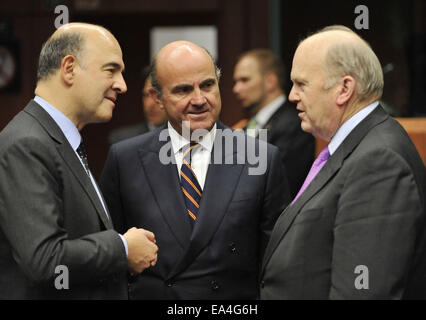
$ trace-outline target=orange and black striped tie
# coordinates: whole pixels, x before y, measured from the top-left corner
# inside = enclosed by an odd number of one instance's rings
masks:
[[[190,222],[192,227],[193,227],[198,215],[199,206],[202,194],[202,190],[199,184],[195,174],[191,167],[191,156],[192,152],[199,144],[192,142],[190,144],[186,145],[182,148],[183,154],[183,161],[182,166],[180,171],[181,179],[181,186],[184,196],[186,206]]]

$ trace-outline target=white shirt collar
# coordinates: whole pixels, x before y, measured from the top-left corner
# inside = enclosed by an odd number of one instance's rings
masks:
[[[168,121],[168,129],[173,149],[175,155],[186,145],[190,143],[190,141],[178,133]],[[216,123],[215,123],[210,131],[200,139],[199,143],[202,147],[210,152],[212,151],[213,146],[216,133],[216,129],[217,127]]]
[[[258,128],[262,128],[268,121],[274,113],[278,110],[281,105],[285,103],[286,99],[286,95],[281,95],[263,108],[255,115],[256,123],[257,121],[257,126]]]
[[[349,119],[342,124],[333,137],[328,145],[328,148],[331,156],[333,154],[345,139],[354,128],[374,110],[380,102],[376,101],[360,110],[359,112],[354,115]]]
[[[63,133],[73,149],[73,151],[77,149],[81,142],[81,136],[77,128],[74,123],[61,112],[50,104],[47,101],[36,95],[33,100],[41,106],[53,119],[59,127]]]

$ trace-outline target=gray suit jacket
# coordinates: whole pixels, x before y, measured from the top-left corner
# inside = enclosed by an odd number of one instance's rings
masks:
[[[238,133],[245,143],[249,140],[257,145],[261,144],[267,157],[266,172],[261,175],[248,175],[249,168],[254,166],[245,152],[237,152],[236,144],[237,138],[233,142],[233,150],[225,150],[225,139],[230,133],[220,138],[217,134],[212,154],[219,148],[223,150],[221,161],[228,164],[211,163],[208,169],[199,210],[199,217],[192,232],[187,214],[176,165],[172,163],[165,165],[160,162],[159,154],[166,142],[159,139],[161,129],[113,145],[110,150],[100,183],[116,227],[120,230],[124,230],[129,226],[141,227],[154,232],[159,249],[156,267],[147,269],[138,276],[130,279],[130,298],[139,299],[255,299],[258,294],[258,278],[261,259],[272,228],[279,214],[290,199],[287,182],[283,173],[277,148],[246,136],[242,133]],[[218,129],[226,128],[218,122]]]
[[[261,275],[261,299],[361,299],[426,298],[425,193],[426,179],[425,168],[414,146],[406,133],[398,123],[387,115],[379,106],[353,130],[339,147],[298,200],[281,214],[274,228],[264,257]]]
[[[127,268],[127,261],[123,243],[105,213],[101,203],[83,167],[60,129],[52,118],[35,102],[31,101],[6,127],[0,134],[0,299],[42,299],[46,298],[105,299],[127,298],[125,276]],[[66,274],[62,271],[55,270],[57,266],[67,266],[69,274],[69,289],[56,290],[55,281]]]

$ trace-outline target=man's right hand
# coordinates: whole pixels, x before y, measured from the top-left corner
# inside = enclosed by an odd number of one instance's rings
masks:
[[[158,247],[155,243],[155,237],[153,233],[149,231],[145,230],[141,228],[137,229],[138,228],[133,227],[126,232],[123,236],[127,242],[128,248],[128,265],[131,273],[135,274],[139,274],[145,269],[156,264],[157,258]]]

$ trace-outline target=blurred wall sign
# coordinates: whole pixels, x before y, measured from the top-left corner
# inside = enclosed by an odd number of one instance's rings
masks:
[[[7,41],[0,41],[0,94],[3,93],[18,92],[20,89],[20,70],[19,47],[17,42]]]
[[[74,0],[74,8],[77,10],[94,10],[99,9],[100,5],[100,0]]]
[[[216,26],[169,26],[165,27],[153,27],[150,31],[151,61],[155,55],[162,47],[171,42],[179,40],[185,40],[190,41],[198,45],[203,47],[209,51],[216,61],[218,57],[218,34]]]

